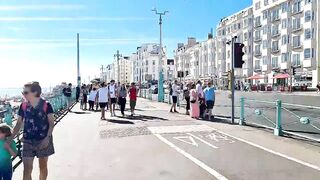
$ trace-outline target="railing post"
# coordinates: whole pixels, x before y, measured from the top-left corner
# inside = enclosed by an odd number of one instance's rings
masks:
[[[277,100],[276,103],[276,126],[274,130],[274,135],[279,136],[281,136],[283,134],[282,129],[281,122],[282,118],[281,114],[282,116],[282,105],[281,100]]]
[[[244,113],[245,109],[244,111],[245,106],[244,108],[245,100],[245,99],[246,98],[242,97],[240,99],[240,118],[239,125],[245,125],[245,120],[244,115],[245,111]]]

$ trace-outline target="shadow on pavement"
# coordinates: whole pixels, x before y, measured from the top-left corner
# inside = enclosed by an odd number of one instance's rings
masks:
[[[86,111],[81,112],[77,111],[72,111],[69,113],[80,114],[90,114],[90,112],[84,112]]]
[[[130,121],[124,120],[117,120],[111,119],[113,120],[104,120],[112,123],[123,124],[133,124],[135,123]]]
[[[139,120],[143,121],[158,120],[167,121],[169,120],[164,118],[152,116],[142,115],[138,115],[136,116],[120,117],[118,118],[122,118],[132,120]]]

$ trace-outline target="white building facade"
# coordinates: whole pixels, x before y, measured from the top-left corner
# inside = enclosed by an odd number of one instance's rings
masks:
[[[228,74],[231,70],[232,60],[232,47],[230,42],[233,37],[237,36],[236,42],[244,44],[244,54],[243,59],[245,63],[243,64],[242,69],[235,69],[235,77],[236,81],[240,81],[245,82],[248,77],[252,76],[253,72],[253,67],[252,69],[253,61],[252,51],[253,37],[253,11],[252,6],[221,20],[217,27],[216,32],[217,46],[216,50],[217,64],[217,69],[216,73],[219,79],[219,86],[226,86],[229,84],[228,79]]]
[[[113,78],[116,82],[120,82],[126,84],[131,83],[133,80],[133,75],[132,71],[133,67],[133,61],[127,56],[122,56],[118,59],[116,56],[113,62],[112,67],[113,67],[110,74],[112,75],[111,78]]]
[[[264,78],[260,80],[260,83],[270,84],[274,84],[274,77],[278,74],[288,74],[290,77],[285,83],[290,86],[291,81],[295,84],[303,83],[309,87],[315,87],[320,78],[319,67],[319,13],[319,0],[253,0],[254,24],[254,59],[253,64],[255,74],[259,74]],[[293,68],[295,68],[296,73],[293,76]]]

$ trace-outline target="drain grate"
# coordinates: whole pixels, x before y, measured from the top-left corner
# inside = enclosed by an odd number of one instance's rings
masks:
[[[142,127],[137,127],[119,128],[115,129],[101,130],[100,133],[100,137],[104,139],[107,138],[119,138],[133,136],[150,135],[151,133],[148,129],[148,128],[144,126]]]

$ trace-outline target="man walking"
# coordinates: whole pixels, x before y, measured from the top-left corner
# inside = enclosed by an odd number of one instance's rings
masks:
[[[117,102],[117,87],[114,80],[111,80],[110,85],[108,87],[108,91],[110,102],[110,109],[111,117],[113,116],[117,116],[115,114],[115,105]]]
[[[207,107],[206,111],[208,114],[208,119],[211,120],[212,112],[213,106],[214,108],[215,100],[215,91],[213,86],[212,88],[212,84],[213,83],[209,82],[207,87],[205,88],[204,93],[205,98],[206,102],[206,109]]]
[[[179,94],[179,89],[178,82],[179,81],[175,80],[173,85],[172,86],[172,99],[173,103],[170,110],[171,114],[173,112],[178,113],[178,111],[176,109],[177,102]]]
[[[63,92],[66,99],[67,105],[68,110],[71,111],[70,108],[72,100],[72,91],[71,87],[72,89],[72,85],[70,82],[67,87],[63,89]]]
[[[101,87],[98,91],[97,96],[98,94],[97,100],[98,98],[99,105],[101,109],[101,120],[106,120],[105,115],[105,107],[107,107],[108,103],[108,89],[105,84],[104,81],[101,85]]]
[[[80,86],[77,86],[76,89],[76,102],[79,102],[80,92]]]
[[[131,112],[131,116],[135,115],[134,114],[134,112],[137,100],[138,89],[136,87],[134,81],[133,83],[132,81],[131,86],[129,90],[130,106]]]

